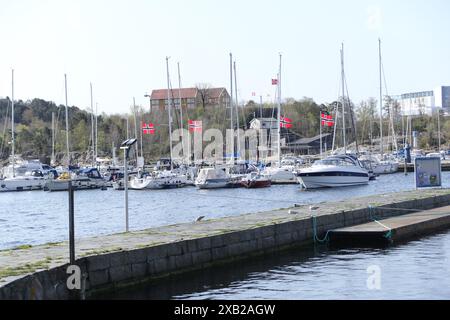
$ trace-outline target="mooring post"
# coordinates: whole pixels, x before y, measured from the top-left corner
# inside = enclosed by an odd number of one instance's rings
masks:
[[[74,265],[75,261],[75,238],[74,211],[74,189],[72,185],[72,181],[68,181],[69,202],[69,241],[70,261],[70,265]]]

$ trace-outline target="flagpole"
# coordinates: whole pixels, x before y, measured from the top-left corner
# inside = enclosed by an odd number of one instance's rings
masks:
[[[234,129],[233,122],[233,103],[234,105],[233,96],[233,70],[232,53],[230,53],[230,124],[230,129],[232,130]],[[234,150],[234,131],[232,134],[232,149],[231,162],[234,166],[234,155],[235,157]]]
[[[323,158],[322,153],[323,148],[322,147],[322,111],[320,111],[320,120],[319,124],[320,128],[319,135],[320,133],[320,155],[321,159]]]
[[[180,68],[180,64],[178,61],[177,65],[178,69],[178,77],[179,87],[178,92],[180,107],[180,121],[181,133],[182,149],[183,157],[185,152],[184,147],[185,141],[184,141],[183,114],[182,106],[181,89],[181,79]]]
[[[280,124],[281,118],[281,66],[282,56],[280,52],[279,57],[280,61],[279,65],[278,82],[278,167],[281,167],[281,126],[280,128],[281,122]]]

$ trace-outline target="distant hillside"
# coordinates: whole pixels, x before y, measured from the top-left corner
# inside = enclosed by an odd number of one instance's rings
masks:
[[[48,162],[52,152],[52,112],[55,116],[56,128],[55,151],[57,155],[57,160],[61,160],[66,150],[65,133],[65,107],[40,99],[35,99],[26,102],[19,100],[15,102],[15,119],[16,153],[28,158],[40,158]],[[137,132],[139,138],[141,121],[154,123],[156,127],[156,134],[143,136],[143,150],[146,161],[169,155],[168,130],[168,116],[166,111],[144,109],[139,105],[136,109],[138,127]],[[283,102],[282,114],[293,119],[293,131],[303,137],[311,137],[319,134],[319,116],[321,107],[308,97],[301,100],[287,99]],[[89,157],[92,144],[91,139],[91,114],[72,105],[69,109],[69,123],[70,149],[76,159],[80,161]],[[98,153],[100,157],[112,155],[112,147],[113,143],[117,148],[126,137],[126,115],[112,115],[100,114],[98,118]],[[354,107],[354,114],[359,142],[370,143],[370,138],[379,136],[379,127],[373,106],[377,102],[373,98]],[[215,128],[222,130],[231,126],[227,110],[199,106],[194,109],[190,109],[184,112],[184,127],[187,128],[187,119],[202,120],[204,129]],[[7,159],[11,151],[11,102],[8,98],[0,99],[0,160]],[[420,142],[421,148],[431,148],[437,145],[437,129],[436,118],[423,116],[413,120],[413,129],[421,132]],[[245,107],[239,109],[241,128],[246,127],[254,116],[259,117],[261,107],[251,100]],[[443,145],[450,142],[450,119],[441,117],[441,141]],[[130,138],[135,135],[134,118],[131,106],[128,117]],[[262,109],[264,117],[276,116],[276,108],[265,104]],[[180,116],[178,111],[173,113],[174,128],[178,128],[180,123]],[[396,130],[401,133],[401,118],[396,117]],[[351,119],[347,117],[348,123],[346,127],[351,128]],[[349,132],[350,140],[354,136]],[[386,116],[386,131],[388,121]],[[329,111],[334,110],[330,105]],[[118,148],[116,154],[120,155]]]

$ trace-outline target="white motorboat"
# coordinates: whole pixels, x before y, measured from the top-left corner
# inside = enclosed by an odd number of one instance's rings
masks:
[[[142,177],[135,177],[129,181],[128,185],[130,189],[136,190],[153,189],[165,189],[183,187],[188,184],[188,180],[185,175],[179,174],[169,171],[157,171],[149,175]]]
[[[370,166],[372,170],[375,175],[384,174],[388,174],[397,173],[398,171],[398,167],[399,165],[397,161],[393,160],[389,160],[389,159],[380,161],[377,157],[373,156],[363,156],[359,158],[361,161],[365,161],[366,163],[370,163]]]
[[[224,170],[216,168],[204,168],[200,170],[200,171],[195,181],[195,186],[200,189],[211,189],[226,188],[230,187],[233,181],[230,176],[226,174]]]
[[[276,167],[267,167],[261,172],[261,176],[268,178],[272,183],[286,183],[295,182],[296,177],[294,172],[296,168],[294,165],[283,165],[279,167],[275,166]]]
[[[54,179],[48,179],[43,187],[45,191],[67,191],[69,187],[69,181],[73,182],[72,183],[72,187],[76,190],[98,189],[102,189],[106,188],[107,181],[101,176],[97,168],[88,168],[79,170],[77,173],[68,174],[70,173],[65,173],[61,174],[58,178]]]
[[[328,187],[340,187],[360,185],[368,184],[369,180],[369,172],[360,164],[358,160],[351,156],[345,155],[337,155],[328,157],[322,160],[317,161],[309,168],[302,169],[297,175],[299,183],[305,188],[308,189]]]
[[[2,169],[2,179],[0,179],[0,192],[11,191],[20,191],[41,190],[43,187],[50,173],[53,171],[51,167],[43,164],[38,160],[32,160],[26,161],[16,159],[13,164],[8,165]]]

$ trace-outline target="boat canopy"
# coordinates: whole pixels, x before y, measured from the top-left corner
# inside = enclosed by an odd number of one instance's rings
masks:
[[[226,174],[223,170],[214,168],[203,168],[205,169],[201,169],[198,176],[198,179],[202,180],[211,179],[216,179],[227,178]]]

